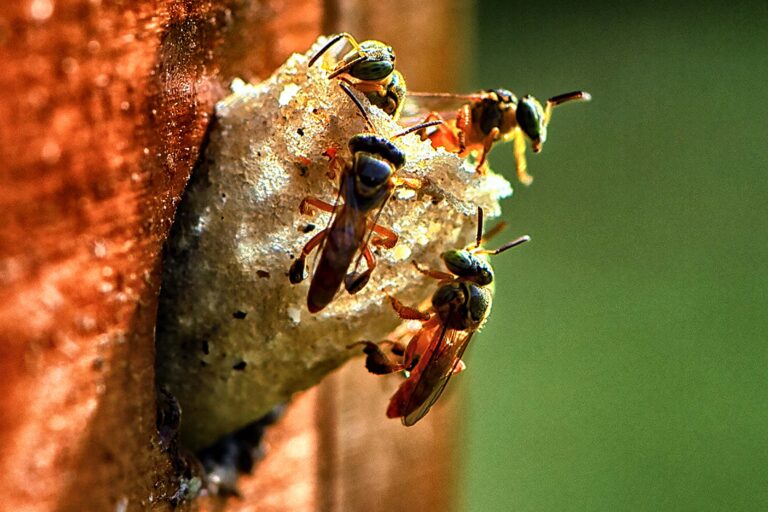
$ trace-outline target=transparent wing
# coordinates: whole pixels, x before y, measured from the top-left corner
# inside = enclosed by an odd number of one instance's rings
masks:
[[[404,410],[406,411],[402,419],[404,425],[411,426],[424,417],[443,392],[458,365],[471,339],[474,332],[454,330],[444,326],[439,332],[435,347],[428,360],[421,369],[416,383]]]
[[[406,96],[406,99],[400,119],[402,124],[405,126],[415,125],[431,112],[435,112],[448,121],[456,118],[458,109],[465,104],[483,98],[480,94],[427,93],[409,91]]]
[[[333,203],[333,209],[328,218],[325,226],[326,234],[317,250],[312,266],[313,270],[313,275],[316,270],[320,259],[318,256],[322,254],[325,247],[328,236],[327,234],[335,219],[338,214],[343,207],[343,203],[340,201],[342,190],[340,185]]]
[[[344,255],[339,255],[339,259],[351,261],[353,256],[361,247],[361,241],[369,238],[370,234],[366,228],[367,216],[361,212],[354,194],[344,193],[348,188],[348,171],[345,167],[341,175],[333,209],[326,225],[327,232],[316,254],[322,255],[329,238],[334,237],[335,246],[344,248]],[[319,263],[319,257],[314,264],[315,272]]]
[[[363,256],[363,250],[369,243],[374,233],[373,229],[377,224],[380,216],[389,200],[393,194],[393,190],[384,198],[381,205],[376,212],[370,224],[367,221],[367,215],[365,219],[367,230],[364,236],[364,242],[359,246],[360,252],[356,261],[353,272],[358,272],[359,265]],[[350,197],[350,204],[354,204],[354,201]]]

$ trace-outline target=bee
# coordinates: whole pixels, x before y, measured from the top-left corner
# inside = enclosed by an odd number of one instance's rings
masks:
[[[405,154],[389,139],[374,133],[362,133],[352,136],[347,145],[352,156],[351,162],[345,162],[341,157],[334,155],[331,159],[330,166],[333,174],[340,173],[338,193],[334,205],[311,196],[303,199],[299,208],[301,213],[309,215],[316,209],[331,213],[332,217],[328,227],[315,235],[308,241],[289,269],[289,279],[294,285],[305,279],[305,259],[314,250],[319,249],[319,259],[313,273],[307,298],[308,310],[312,313],[320,311],[331,302],[343,283],[348,293],[353,294],[361,290],[367,283],[376,265],[376,259],[368,244],[390,248],[394,247],[398,239],[397,234],[377,223],[378,217],[397,186],[406,186],[417,189],[422,185],[419,179],[394,176],[406,163]],[[362,105],[346,85],[341,83],[342,88],[356,105],[369,126],[373,126]],[[394,135],[394,139],[435,124],[434,121],[407,129]],[[367,263],[364,271],[358,271],[362,258]],[[358,254],[353,270],[348,273],[356,254]]]
[[[482,249],[482,209],[478,208],[478,228],[475,243],[463,249],[445,251],[441,256],[448,272],[423,268],[414,262],[418,271],[440,282],[431,299],[431,307],[425,311],[403,305],[398,299],[390,297],[391,305],[403,320],[419,320],[422,326],[411,338],[406,346],[399,342],[386,340],[377,344],[369,341],[361,341],[347,346],[351,348],[362,345],[366,358],[366,368],[376,375],[404,371],[407,377],[391,398],[386,413],[389,418],[400,418],[404,425],[411,426],[423,418],[443,392],[451,377],[465,369],[462,357],[473,335],[482,327],[490,312],[492,300],[491,284],[494,277],[493,270],[484,255],[496,255],[531,239],[526,234],[494,250]],[[390,344],[390,352],[401,360],[393,359],[381,348]]]
[[[463,157],[477,154],[476,171],[483,175],[487,169],[487,155],[496,142],[513,141],[517,176],[521,183],[529,185],[533,178],[527,173],[526,150],[526,139],[530,140],[533,152],[539,153],[547,137],[547,128],[555,106],[575,100],[590,101],[592,95],[581,90],[552,97],[543,105],[529,94],[518,99],[511,91],[503,89],[489,89],[466,95],[446,93],[409,93],[409,98],[414,98],[416,104],[436,103],[459,105],[456,111],[452,112],[446,108],[444,112],[433,110],[426,116],[425,121],[448,118],[447,122],[431,132],[422,134],[423,139],[429,138],[434,147],[442,147]],[[416,109],[422,109],[421,105],[416,105]]]
[[[353,49],[341,58],[330,73],[329,78],[337,78],[343,82],[355,88],[365,95],[372,105],[377,106],[396,120],[399,116],[403,106],[406,93],[406,85],[405,80],[401,73],[395,69],[395,54],[392,48],[385,43],[375,40],[367,40],[360,43],[351,35],[347,33],[340,33],[331,38],[309,61],[309,66],[313,65],[319,58],[339,41],[345,38]]]

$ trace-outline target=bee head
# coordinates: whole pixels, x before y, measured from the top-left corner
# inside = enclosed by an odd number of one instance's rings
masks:
[[[517,97],[511,91],[504,89],[489,89],[484,92],[496,94],[495,95],[499,103],[516,105],[518,101]]]
[[[487,317],[490,311],[492,296],[491,291],[487,288],[473,285],[468,286],[469,298],[467,304],[468,322],[474,327],[480,327]]]
[[[516,116],[517,124],[525,134],[532,141],[532,148],[534,152],[539,152],[543,143],[546,141],[546,127],[544,124],[544,110],[540,103],[530,95],[526,95],[519,100],[516,109]]]
[[[395,53],[391,47],[379,41],[371,40],[360,43],[360,52],[355,52],[344,58],[352,60],[357,58],[361,53],[364,58],[349,69],[349,74],[353,77],[365,81],[374,81],[383,80],[393,73],[395,66]]]
[[[351,153],[354,155],[358,153],[369,153],[377,155],[391,164],[396,169],[401,168],[405,163],[405,156],[402,150],[398,148],[395,144],[386,138],[376,134],[364,133],[351,137],[348,145]]]
[[[460,277],[473,282],[481,286],[489,285],[493,280],[494,275],[491,267],[488,262],[469,251],[465,250],[450,250],[443,253],[441,257],[450,272]]]

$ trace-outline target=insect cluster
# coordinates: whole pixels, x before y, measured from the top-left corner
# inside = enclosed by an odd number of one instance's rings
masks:
[[[297,284],[304,279],[305,259],[315,248],[319,253],[307,297],[307,308],[314,314],[332,302],[343,282],[347,293],[356,294],[367,284],[377,262],[368,244],[391,249],[397,244],[398,235],[377,223],[379,215],[397,187],[422,188],[419,179],[400,178],[397,174],[406,161],[406,155],[394,142],[395,138],[417,131],[436,148],[443,148],[464,157],[479,155],[474,165],[479,174],[487,173],[487,154],[495,142],[514,140],[518,179],[525,184],[530,184],[525,157],[526,139],[531,141],[534,152],[541,151],[554,106],[568,101],[591,99],[588,93],[579,90],[549,99],[544,107],[531,95],[519,99],[508,90],[494,89],[466,95],[420,93],[411,95],[423,99],[460,101],[454,118],[435,110],[429,111],[422,121],[389,138],[373,133],[355,134],[348,143],[351,161],[345,163],[338,155],[331,158],[330,167],[340,172],[336,199],[333,204],[310,196],[303,200],[299,209],[305,214],[316,208],[332,214],[327,228],[312,236],[290,268],[291,283]],[[473,335],[485,322],[491,308],[493,271],[483,255],[497,254],[528,240],[526,235],[493,251],[482,249],[483,229],[483,209],[478,207],[477,236],[471,247],[443,252],[441,257],[448,271],[422,269],[414,260],[418,272],[439,281],[427,311],[403,305],[397,298],[390,297],[391,305],[402,320],[420,320],[422,325],[411,334],[408,342],[386,340],[379,343],[364,341],[351,344],[349,349],[362,344],[368,370],[376,374],[403,372],[407,377],[390,401],[386,416],[400,419],[408,427],[421,419],[440,396],[451,376],[466,368],[461,358]],[[348,33],[333,36],[309,61],[310,67],[335,45],[344,40],[352,49],[331,65],[328,79],[336,79],[373,132],[375,128],[368,118],[366,109],[351,89],[357,90],[372,104],[398,121],[408,96],[404,77],[395,68],[395,54],[391,47],[379,41],[371,40],[359,43]],[[363,259],[366,269],[359,270]],[[389,346],[389,354],[382,349]]]
[[[198,449],[260,417],[298,391],[311,387],[356,352],[347,346],[365,348],[367,367],[376,373],[401,372],[408,376],[394,397],[387,413],[411,425],[426,413],[452,375],[464,368],[460,357],[490,311],[492,272],[481,246],[482,216],[499,216],[499,199],[512,194],[508,181],[486,169],[485,156],[495,141],[530,140],[535,151],[544,141],[552,108],[532,103],[534,115],[522,114],[524,99],[487,91],[469,96],[409,94],[391,48],[378,41],[357,42],[350,34],[320,39],[306,55],[294,55],[268,79],[256,85],[234,82],[232,95],[217,105],[216,122],[202,163],[188,187],[169,241],[158,317],[157,366],[158,383],[176,397],[183,411],[180,435],[187,448]],[[432,293],[432,305],[423,311],[403,305],[394,297],[424,297]],[[414,327],[395,340],[378,343],[357,340],[381,340],[405,319]],[[463,246],[462,240],[475,240],[467,249],[444,252],[446,247]],[[427,270],[422,265],[435,268],[442,261],[448,271]],[[522,242],[524,238],[502,246],[496,253]],[[501,100],[494,109],[492,93]]]

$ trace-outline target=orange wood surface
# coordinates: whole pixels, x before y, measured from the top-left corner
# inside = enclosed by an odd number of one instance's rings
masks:
[[[413,27],[443,27],[447,20],[435,18],[433,7],[408,4],[415,17],[404,32],[392,29],[406,5],[389,11],[370,1],[378,16],[363,23],[344,17],[362,7],[315,0],[187,1],[13,0],[0,5],[0,238],[0,501],[6,510],[165,510],[175,489],[166,455],[159,449],[155,431],[154,352],[153,337],[162,248],[183,188],[196,162],[215,102],[225,95],[230,80],[236,76],[254,80],[267,75],[293,51],[304,51],[322,30],[343,28],[366,38],[368,29],[388,38],[419,72],[419,87],[427,87],[431,77],[445,87],[448,56],[435,63],[428,54],[413,49]],[[213,510],[384,510],[376,507],[424,503],[420,510],[445,510],[443,484],[450,481],[449,448],[452,428],[442,408],[420,433],[383,418],[386,400],[396,382],[369,377],[358,362],[297,399],[281,422],[268,432],[269,456],[243,484],[244,499],[205,502]],[[429,42],[447,41],[449,30],[440,28]]]

